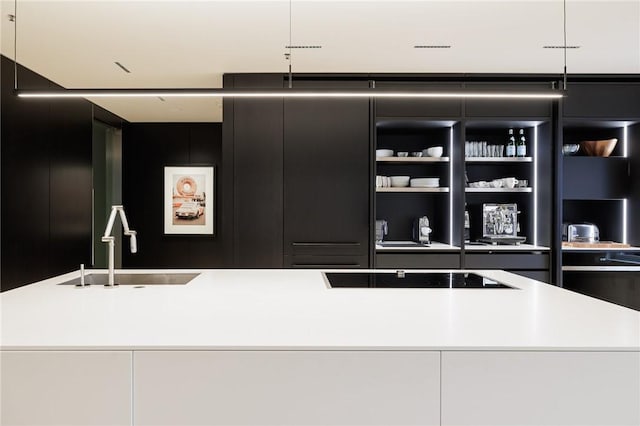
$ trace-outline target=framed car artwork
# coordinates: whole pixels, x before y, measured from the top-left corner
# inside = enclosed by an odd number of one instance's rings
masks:
[[[189,234],[214,235],[214,166],[199,166],[177,167],[164,167],[164,234]]]

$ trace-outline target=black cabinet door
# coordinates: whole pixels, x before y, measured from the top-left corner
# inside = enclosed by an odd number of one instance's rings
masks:
[[[369,134],[369,101],[365,99],[298,99],[286,98],[284,102],[284,248],[286,259],[297,255],[326,256],[334,255],[359,257],[358,264],[362,264],[362,256],[368,256],[369,226],[369,179],[370,157]],[[366,82],[331,82],[332,87],[366,87]],[[314,87],[324,83],[304,82],[297,87]],[[336,264],[334,258],[331,263]]]
[[[233,224],[234,266],[239,267],[254,267],[281,268],[283,264],[282,219],[283,151],[283,98],[269,99],[239,99],[225,100],[225,113],[231,111],[231,118],[225,118],[225,126],[231,126],[228,130],[231,135],[225,139],[232,145],[226,152],[232,156],[231,163],[228,157],[225,162],[232,165],[233,173]],[[233,86],[237,88],[258,87],[282,87],[283,81],[281,75],[247,75],[234,77]]]
[[[552,102],[547,99],[513,99],[509,100],[505,99],[498,100],[494,99],[467,99],[465,105],[465,113],[467,117],[488,118],[519,117],[551,117],[552,113]],[[539,90],[551,90],[551,83],[467,83],[466,90],[471,92],[475,90],[484,91],[492,91],[510,93],[523,92]]]
[[[434,118],[448,118],[461,116],[462,112],[462,101],[458,99],[403,98],[378,98],[376,101],[376,117],[411,117]],[[397,90],[401,91],[410,90],[417,90],[422,91],[437,90],[444,91],[448,90],[455,91],[460,91],[462,87],[461,83],[443,82],[420,83],[416,82],[376,82],[376,88],[381,88],[389,90]]]
[[[640,119],[640,83],[618,83],[610,82],[604,83],[584,82],[582,83],[572,83],[568,85],[567,95],[563,102],[563,116],[568,117],[573,117],[622,120],[627,119]]]

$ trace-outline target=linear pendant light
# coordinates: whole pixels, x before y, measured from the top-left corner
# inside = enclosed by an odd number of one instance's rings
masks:
[[[558,99],[564,96],[564,91],[556,89],[528,91],[447,90],[421,90],[417,89],[409,90],[374,88],[350,89],[308,89],[296,88],[274,89],[239,89],[210,88],[206,89],[70,89],[46,91],[15,90],[18,96],[24,98],[113,98],[117,97],[128,98],[162,97],[199,98],[205,97],[232,98],[437,98],[521,99]]]
[[[508,91],[468,90],[407,89],[403,90],[383,88],[341,89],[308,89],[292,87],[291,51],[291,0],[289,10],[289,87],[281,89],[240,89],[218,88],[180,89],[57,89],[49,91],[18,89],[17,60],[17,0],[14,0],[14,75],[14,92],[21,98],[170,98],[349,98],[431,98],[436,99],[459,98],[494,99],[558,99],[564,97],[566,92],[566,58],[564,73],[565,73],[563,90],[553,89],[529,91]],[[566,54],[566,29],[565,31],[565,56]]]

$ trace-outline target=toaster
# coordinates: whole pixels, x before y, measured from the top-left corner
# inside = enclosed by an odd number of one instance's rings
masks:
[[[566,240],[569,242],[582,242],[593,243],[599,241],[599,229],[595,224],[587,223],[581,224],[567,224],[566,229]]]

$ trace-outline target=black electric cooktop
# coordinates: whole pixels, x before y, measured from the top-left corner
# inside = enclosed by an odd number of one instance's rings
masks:
[[[339,272],[324,273],[330,288],[454,288],[491,289],[516,289],[503,283],[472,273],[455,272],[451,273],[398,271],[394,272],[356,272],[347,271]]]

